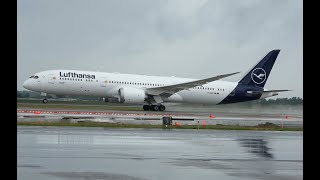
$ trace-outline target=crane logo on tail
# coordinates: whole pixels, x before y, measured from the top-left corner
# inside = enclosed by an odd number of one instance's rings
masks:
[[[251,75],[251,79],[252,79],[254,83],[259,84],[263,83],[264,82],[265,82],[267,75],[264,69],[260,68],[256,68],[252,71]]]

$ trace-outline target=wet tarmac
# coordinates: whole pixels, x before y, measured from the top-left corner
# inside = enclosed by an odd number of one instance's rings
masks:
[[[276,113],[270,113],[244,112],[240,113],[220,112],[215,113],[205,112],[185,112],[173,111],[165,112],[143,111],[112,111],[108,110],[100,111],[76,110],[65,110],[43,109],[17,109],[17,121],[46,121],[51,122],[64,121],[67,119],[73,122],[84,121],[84,120],[102,122],[136,124],[162,124],[162,118],[165,116],[169,116],[173,118],[173,123],[178,122],[183,125],[196,125],[205,121],[205,124],[211,125],[215,125],[219,124],[226,125],[255,126],[262,124],[269,123],[284,127],[303,127],[303,115],[287,115]]]
[[[101,179],[124,180],[154,180],[173,179],[177,180],[196,179],[232,179],[236,180],[245,179],[303,179],[303,132],[240,131],[208,130],[152,129],[122,129],[100,128],[60,127],[31,127],[17,126],[17,177],[22,180],[29,179],[35,180],[42,179],[54,180],[71,179],[96,180]]]

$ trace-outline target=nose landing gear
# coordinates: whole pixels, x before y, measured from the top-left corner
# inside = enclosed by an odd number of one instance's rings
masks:
[[[45,104],[49,102],[48,101],[46,97],[47,97],[47,93],[41,92],[40,95],[41,96],[45,98],[41,101]]]
[[[45,97],[42,101],[44,104],[48,103],[48,101]]]

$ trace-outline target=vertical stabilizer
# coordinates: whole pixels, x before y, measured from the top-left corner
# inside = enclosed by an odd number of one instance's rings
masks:
[[[267,80],[275,61],[280,51],[281,50],[272,50],[261,60],[239,81],[239,84],[244,85],[256,86],[257,87],[263,88]]]

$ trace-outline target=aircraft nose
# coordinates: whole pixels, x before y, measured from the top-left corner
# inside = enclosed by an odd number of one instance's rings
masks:
[[[31,83],[29,79],[25,81],[22,86],[26,89],[30,89],[30,87]]]

